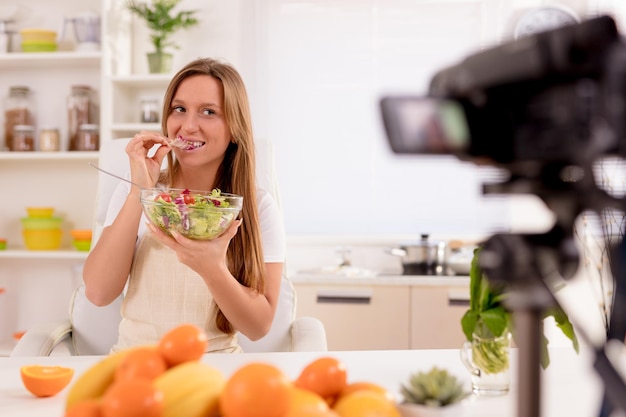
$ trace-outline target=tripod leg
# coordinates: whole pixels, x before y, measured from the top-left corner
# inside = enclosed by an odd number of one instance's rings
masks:
[[[516,332],[519,337],[516,340],[519,350],[518,367],[518,406],[517,417],[536,417],[540,416],[540,411],[541,401],[540,397],[541,385],[540,383],[541,343],[543,333],[542,316],[541,311],[529,309],[527,310],[513,310]]]
[[[613,251],[611,270],[613,273],[614,294],[610,312],[610,317],[609,326],[607,330],[607,339],[614,339],[623,341],[626,336],[626,243],[626,239],[623,238]],[[599,417],[609,417],[615,408],[605,393],[600,411]]]

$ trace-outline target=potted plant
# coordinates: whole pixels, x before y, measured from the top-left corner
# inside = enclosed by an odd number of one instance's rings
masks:
[[[400,390],[403,400],[398,406],[399,411],[403,417],[442,417],[449,416],[459,417],[464,414],[464,408],[460,406],[461,401],[470,394],[464,390],[463,384],[454,375],[450,374],[447,370],[434,367],[427,372],[419,372],[411,375],[407,384],[402,384]]]
[[[505,307],[503,301],[507,295],[506,288],[496,288],[491,285],[480,267],[478,260],[482,247],[478,247],[474,251],[470,273],[470,306],[461,320],[462,329],[467,339],[466,345],[470,343],[471,357],[471,365],[464,361],[476,377],[493,377],[506,374],[508,379],[509,357],[508,353],[511,335],[515,338],[511,314]],[[557,325],[572,342],[574,348],[578,353],[579,345],[573,326],[561,308],[557,307],[544,312],[544,319],[550,316],[554,318]],[[548,341],[544,335],[542,348],[541,365],[544,370],[549,364]],[[472,389],[477,392],[476,387]]]
[[[127,6],[129,10],[138,16],[144,19],[150,31],[150,38],[155,50],[147,55],[150,73],[165,73],[170,71],[172,60],[172,54],[166,51],[167,48],[179,49],[179,45],[170,39],[176,31],[183,29],[187,29],[198,24],[198,19],[194,16],[197,11],[194,10],[180,11],[175,12],[173,9],[183,0],[148,0],[148,2],[141,2],[138,0],[128,0]]]

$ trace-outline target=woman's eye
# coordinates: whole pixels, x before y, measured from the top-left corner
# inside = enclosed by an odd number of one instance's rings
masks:
[[[201,112],[203,112],[203,114],[207,115],[211,115],[216,114],[214,110],[210,109],[205,109]]]
[[[173,109],[174,112],[178,112],[180,113],[185,112],[185,108],[181,106],[174,106]]]

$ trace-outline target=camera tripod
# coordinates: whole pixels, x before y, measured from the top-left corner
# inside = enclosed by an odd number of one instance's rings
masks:
[[[556,222],[552,229],[543,234],[496,234],[485,242],[479,258],[480,265],[491,285],[508,288],[505,307],[512,313],[517,345],[519,349],[517,417],[541,417],[541,362],[544,313],[549,309],[561,307],[553,294],[557,286],[574,275],[578,269],[579,257],[573,229],[576,218],[583,208],[590,207],[599,213],[603,207],[615,206],[616,201],[594,185],[585,181],[576,185],[576,191],[562,184],[557,189],[549,187],[560,182],[543,179],[542,186],[533,190],[556,213]],[[600,417],[608,417],[613,408],[626,411],[626,383],[618,371],[615,363],[617,359],[610,349],[610,342],[618,342],[622,347],[626,330],[626,242],[622,241],[612,248],[611,267],[614,278],[614,297],[607,342],[601,345],[593,342],[583,329],[576,328],[577,336],[591,346],[594,352],[594,367],[604,384],[605,394]],[[501,187],[491,188],[487,184],[485,192],[493,192]],[[581,193],[580,186],[589,191]]]

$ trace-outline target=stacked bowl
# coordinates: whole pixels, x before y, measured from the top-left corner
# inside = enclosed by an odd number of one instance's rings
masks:
[[[62,222],[62,218],[53,216],[54,212],[54,208],[46,207],[28,207],[26,210],[29,216],[21,218],[23,238],[26,248],[30,250],[54,250],[60,247],[63,233],[61,228]]]
[[[89,251],[91,246],[92,234],[92,230],[88,229],[74,229],[70,231],[70,233],[73,239],[72,243],[75,248],[79,251]]]
[[[52,52],[57,50],[57,32],[52,30],[35,28],[26,28],[19,31],[22,39],[21,46],[23,52]]]

